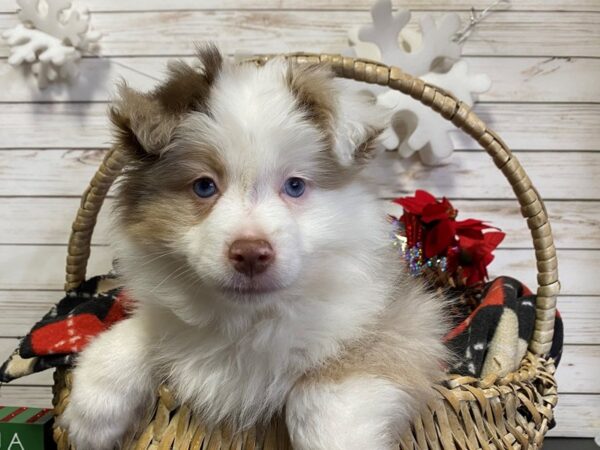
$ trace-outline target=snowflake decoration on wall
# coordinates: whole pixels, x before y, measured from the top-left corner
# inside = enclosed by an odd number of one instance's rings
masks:
[[[2,36],[11,48],[8,63],[14,66],[30,63],[32,72],[37,79],[38,87],[43,89],[51,82],[61,80],[70,81],[77,77],[79,73],[78,63],[83,52],[90,49],[101,37],[100,33],[93,30],[90,24],[90,15],[88,9],[80,10],[73,6],[71,0],[16,0],[20,8],[18,16],[22,23],[11,29],[4,32]]]
[[[466,62],[460,60],[461,46],[455,39],[461,24],[457,14],[446,14],[437,22],[429,15],[424,15],[420,21],[420,34],[406,29],[411,17],[410,10],[400,10],[395,14],[392,9],[391,0],[378,0],[371,9],[372,24],[353,30],[348,34],[352,48],[347,52],[359,57],[380,61],[388,65],[395,66],[410,74],[449,91],[466,104],[472,107],[477,94],[485,92],[491,87],[491,79],[485,74],[470,74]],[[379,103],[390,108],[394,111],[391,124],[383,133],[383,144],[388,150],[397,149],[402,156],[407,157],[418,151],[423,162],[427,164],[440,164],[445,162],[452,153],[453,145],[448,133],[455,129],[454,125],[421,103],[397,91],[385,90],[379,87],[369,88]],[[453,64],[447,72],[436,72],[435,68],[441,61]]]

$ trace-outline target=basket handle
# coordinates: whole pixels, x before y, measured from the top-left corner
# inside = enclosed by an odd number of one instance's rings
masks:
[[[387,66],[373,61],[330,54],[293,53],[283,56],[297,63],[324,63],[330,65],[336,76],[386,86],[410,96],[431,108],[475,139],[487,152],[512,186],[532,236],[537,264],[537,293],[535,329],[528,348],[538,356],[548,353],[552,343],[556,310],[556,297],[560,288],[558,276],[556,251],[547,214],[542,200],[522,166],[503,141],[466,105],[447,92],[403,72],[399,68]],[[73,289],[84,281],[90,250],[91,238],[99,211],[111,185],[122,169],[124,160],[118,147],[114,147],[107,154],[84,194],[73,225],[68,247],[67,270],[65,289]],[[246,61],[262,64],[278,55],[264,55],[251,58]]]

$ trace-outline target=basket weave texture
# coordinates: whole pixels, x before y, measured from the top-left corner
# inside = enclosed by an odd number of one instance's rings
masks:
[[[548,218],[543,202],[522,166],[503,141],[463,103],[445,91],[403,72],[398,68],[367,60],[328,54],[301,54],[284,55],[297,64],[320,63],[329,65],[338,77],[382,85],[409,95],[437,112],[473,138],[485,149],[512,187],[532,236],[537,264],[537,292],[535,328],[527,354],[516,371],[500,378],[493,374],[481,379],[466,376],[448,375],[446,380],[435,387],[437,394],[414,420],[398,445],[402,449],[540,449],[546,432],[553,421],[553,409],[557,402],[554,361],[545,358],[552,344],[557,295],[559,291],[556,251]],[[161,386],[154,406],[147,417],[141,419],[140,431],[126,440],[123,449],[282,450],[291,449],[283,417],[275,417],[268,426],[248,430],[234,437],[226,428],[207,430],[199,417],[193,415],[186,405],[177,405],[167,386]],[[85,278],[92,234],[97,217],[108,190],[123,168],[124,160],[118,147],[114,147],[107,154],[83,195],[69,241],[65,290],[76,288]],[[55,412],[59,417],[68,403],[71,386],[71,372],[67,369],[60,369],[55,372],[54,399]],[[60,450],[71,450],[66,431],[56,425],[53,434]],[[246,63],[263,64],[273,56],[260,56],[249,59]]]

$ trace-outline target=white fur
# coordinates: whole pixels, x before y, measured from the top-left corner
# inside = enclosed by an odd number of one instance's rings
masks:
[[[285,65],[279,60],[264,67],[224,68],[210,95],[211,118],[199,113],[189,114],[166,152],[176,152],[209,142],[225,161],[228,174],[227,187],[208,216],[197,226],[180,230],[168,247],[152,254],[136,245],[119,227],[116,248],[127,289],[140,304],[133,316],[99,337],[84,351],[76,368],[71,402],[62,420],[79,449],[109,449],[132,424],[130,418],[153,394],[159,381],[167,381],[180,401],[188,403],[209,425],[225,420],[240,428],[250,426],[281,410],[292,391],[286,413],[297,450],[389,449],[396,435],[392,423],[406,422],[409,398],[402,388],[380,379],[358,378],[335,384],[293,389],[300,376],[339,355],[345,343],[357,340],[388,303],[396,270],[387,266],[388,228],[371,184],[361,176],[335,191],[310,186],[302,200],[292,200],[282,195],[281,184],[290,176],[311,177],[315,170],[313,157],[323,150],[318,129],[294,106],[294,99],[284,82]],[[259,281],[268,291],[261,293],[235,293],[227,288],[243,286],[244,280],[231,268],[225,253],[232,240],[247,237],[267,237],[277,254],[275,263]],[[341,92],[339,103],[345,107],[337,122],[336,153],[348,164],[352,151],[381,112],[354,94]]]
[[[59,420],[62,425],[68,427],[70,439],[79,450],[111,450],[130,427],[135,424],[134,420],[142,414],[146,405],[151,407],[156,384],[153,380],[148,357],[151,349],[144,323],[134,317],[117,324],[92,342],[80,356],[74,373],[73,384],[68,406]]]
[[[286,420],[294,450],[362,450],[367,449],[390,450],[398,448],[398,439],[403,425],[410,419],[415,401],[398,385],[386,380],[372,377],[353,377],[338,383],[303,384],[292,390],[286,405]]]

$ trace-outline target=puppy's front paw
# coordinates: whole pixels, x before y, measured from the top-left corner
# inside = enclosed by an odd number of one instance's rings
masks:
[[[100,397],[84,399],[81,395],[73,396],[63,414],[59,419],[59,425],[67,430],[70,443],[78,450],[113,450],[119,443],[129,426],[130,418],[118,413],[119,403],[112,395],[108,394]],[[111,410],[115,414],[110,414]]]
[[[286,407],[286,419],[294,450],[392,450],[398,448],[399,436],[406,427],[412,411],[410,396],[398,386],[389,381],[372,377],[355,377],[336,383],[328,382],[298,385],[290,393]]]

